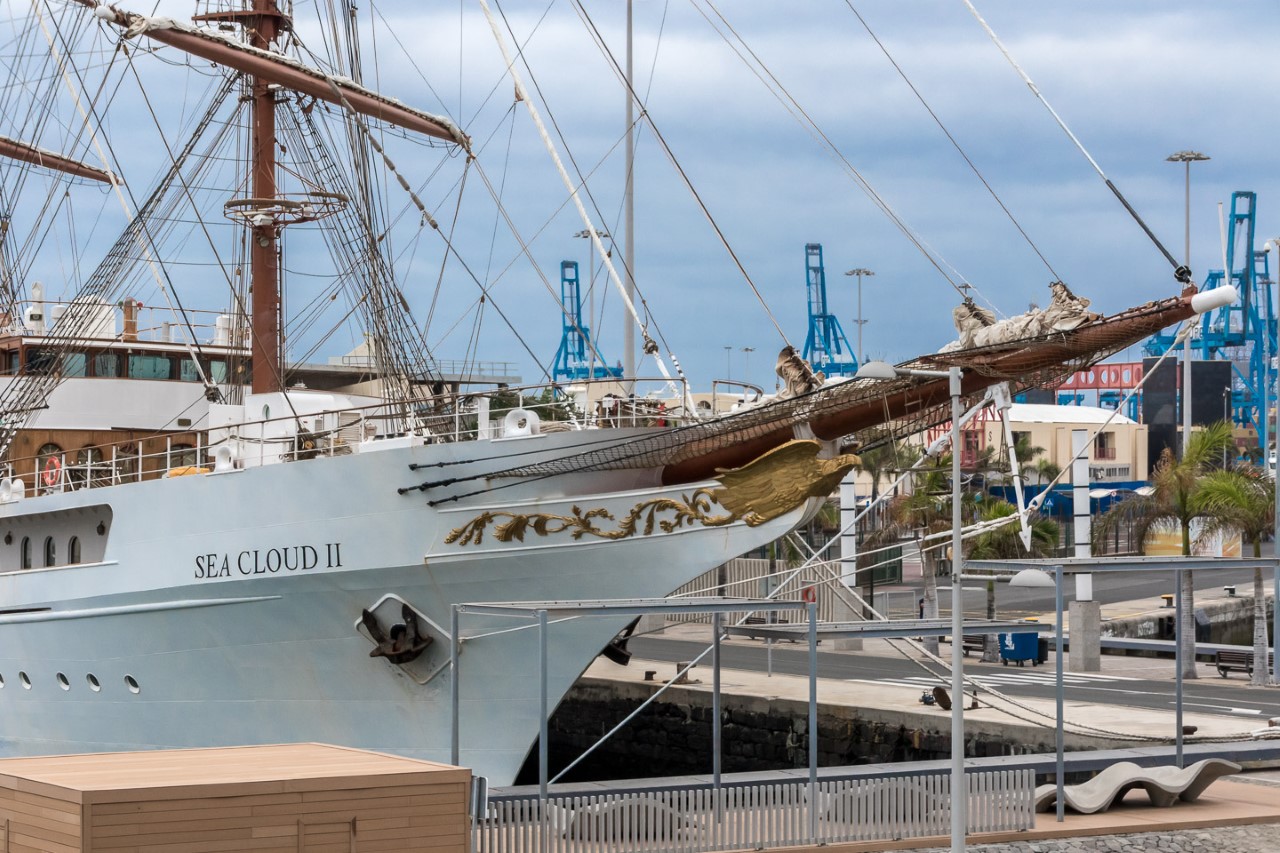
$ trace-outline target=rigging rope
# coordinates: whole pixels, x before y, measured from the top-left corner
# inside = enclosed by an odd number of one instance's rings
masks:
[[[854,6],[852,0],[845,0],[846,5],[878,47],[902,79],[983,185],[1020,234],[1046,267],[1055,280],[1063,280],[1042,252],[972,160],[942,121],[881,40]]]
[[[1018,63],[978,11],[970,0],[963,0],[971,13],[1033,94],[1045,107],[1058,125],[1073,143],[1152,242],[1174,268],[1175,279],[1184,285],[1191,281],[1191,270],[1176,260],[1152,231],[1115,185],[1106,175],[1096,161],[1044,96],[1029,76]]]
[[[691,4],[769,91],[810,135],[823,146],[862,191],[872,202],[961,296],[969,296],[967,288],[978,294],[989,306],[996,307],[976,287],[966,282],[957,269],[918,235],[888,203],[852,163],[745,41],[710,0],[702,0],[736,39],[750,57],[751,61],[724,35],[706,13],[698,5],[698,0],[690,0]],[[959,284],[943,267],[944,263],[959,280]]]

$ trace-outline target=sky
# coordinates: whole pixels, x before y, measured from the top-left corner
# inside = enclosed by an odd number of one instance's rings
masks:
[[[801,348],[806,334],[805,243],[823,244],[830,308],[856,342],[857,294],[849,268],[873,269],[863,284],[864,350],[870,357],[898,361],[936,349],[952,338],[951,309],[960,298],[948,279],[972,283],[983,300],[1008,315],[1048,301],[1048,283],[1058,277],[1106,313],[1178,292],[1170,266],[1003,57],[960,0],[802,0],[796,3],[635,0],[635,87],[653,123],[638,130],[636,174],[636,279],[664,354],[673,353],[697,389],[728,376],[773,388],[773,358],[786,340]],[[1276,138],[1280,133],[1280,19],[1274,4],[1241,0],[1233,3],[974,0],[976,7],[1100,166],[1177,259],[1183,256],[1184,166],[1165,161],[1175,150],[1194,149],[1212,157],[1191,167],[1191,263],[1196,281],[1223,265],[1218,210],[1238,189],[1258,192],[1258,243],[1280,233]],[[409,104],[455,118],[475,142],[476,158],[459,201],[455,187],[462,161],[416,145],[393,145],[397,166],[433,211],[457,253],[447,254],[441,236],[427,230],[397,242],[397,268],[403,289],[438,358],[510,362],[532,383],[555,355],[562,327],[554,298],[561,260],[590,261],[583,227],[522,104],[515,104],[497,45],[477,3],[405,2],[360,4],[372,41],[364,56],[381,59],[377,88]],[[592,224],[621,238],[623,89],[573,3],[506,1],[499,10],[528,63],[519,67],[544,118],[555,121],[560,155],[591,175]],[[141,196],[157,169],[156,144],[143,140],[146,110],[106,128],[118,137],[112,168],[136,178]],[[109,200],[99,193],[80,207],[95,211],[74,233],[85,250],[42,274],[70,288],[113,232]],[[758,60],[832,144],[825,147],[789,113],[711,24],[717,9]],[[197,67],[194,82],[164,84],[152,103],[159,124],[188,126],[210,78]],[[623,317],[619,297],[597,270],[594,321],[599,349],[610,362],[621,359]],[[582,0],[587,17],[619,59],[623,56],[624,4],[611,0]],[[1018,232],[859,20],[854,8],[1011,212],[1036,248]],[[944,265],[942,274],[858,186],[832,146]],[[296,350],[337,356],[359,337],[350,329],[339,335],[298,332]],[[312,259],[302,236],[285,258],[306,279]],[[659,132],[716,225],[712,226],[655,138]],[[171,52],[160,52],[141,72],[147,78],[173,72]],[[189,0],[161,0],[158,12],[189,16]],[[301,22],[298,34],[314,49],[325,41],[322,32]],[[717,227],[760,292],[760,300],[718,237]],[[520,235],[514,236],[492,200],[496,194]],[[219,277],[190,274],[203,288],[217,289]],[[390,211],[408,205],[392,183]],[[140,103],[122,84],[119,103]],[[310,297],[288,303],[301,317]],[[300,22],[312,2],[294,4]],[[6,3],[12,18],[27,4]],[[658,375],[648,358],[639,373]]]

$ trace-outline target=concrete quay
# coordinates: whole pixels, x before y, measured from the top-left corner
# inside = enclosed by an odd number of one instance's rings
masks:
[[[1034,828],[1026,832],[968,836],[967,849],[977,853],[1184,853],[1275,853],[1280,847],[1280,785],[1272,772],[1263,772],[1219,780],[1197,801],[1164,808],[1151,807],[1144,795],[1132,792],[1108,812],[1094,815],[1067,814],[1063,823],[1058,823],[1053,814],[1038,814]],[[873,851],[905,851],[909,853],[946,853],[950,840],[940,838],[822,846],[825,853],[869,853]],[[808,846],[781,848],[788,853],[820,849]]]

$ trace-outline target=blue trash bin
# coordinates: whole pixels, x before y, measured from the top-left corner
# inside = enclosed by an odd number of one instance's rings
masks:
[[[999,634],[1000,653],[1002,665],[1007,665],[1011,661],[1021,666],[1028,661],[1037,666],[1039,662],[1039,637],[1035,630],[1025,632],[1011,633],[1003,633]]]

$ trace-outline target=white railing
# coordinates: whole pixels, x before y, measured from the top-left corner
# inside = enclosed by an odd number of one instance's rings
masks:
[[[947,836],[950,830],[950,777],[944,772],[885,778],[822,781],[816,784],[817,816],[810,814],[809,783],[792,781],[725,787],[718,791],[708,787],[582,796],[550,796],[543,811],[536,796],[491,798],[482,817],[473,823],[473,850],[479,853],[688,853]],[[1034,822],[1034,771],[1025,769],[967,773],[969,833],[1031,830]]]

